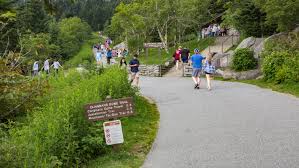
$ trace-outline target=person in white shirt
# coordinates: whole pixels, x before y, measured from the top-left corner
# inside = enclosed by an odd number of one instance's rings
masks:
[[[217,30],[218,28],[216,24],[215,23],[212,29],[212,36],[216,36]]]
[[[40,62],[36,61],[35,61],[33,65],[33,76],[39,75],[38,74],[39,67],[38,63]]]
[[[44,69],[44,70],[46,73],[47,74],[51,73],[50,72],[50,66],[49,59],[47,59],[44,61],[44,65],[42,69]]]
[[[52,67],[53,66],[55,73],[58,74],[59,68],[63,68],[58,61],[54,61],[54,63],[50,66]]]

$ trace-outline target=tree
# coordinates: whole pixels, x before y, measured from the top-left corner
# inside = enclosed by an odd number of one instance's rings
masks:
[[[262,10],[262,11],[266,13],[266,20],[268,24],[273,24],[278,26],[278,30],[281,31],[289,31],[295,28],[299,23],[299,0],[253,0],[257,6],[259,6]]]
[[[245,37],[251,36],[260,37],[264,35],[270,35],[274,33],[276,28],[275,25],[270,25],[265,23],[266,15],[265,13],[261,11],[261,9],[254,4],[252,0],[233,0],[227,3],[226,4],[227,9],[224,18],[224,23],[233,26],[240,31],[241,35]]]
[[[48,31],[48,27],[47,23],[49,19],[49,18],[46,12],[42,3],[38,0],[29,0],[22,4],[18,10],[17,19],[18,30],[19,29],[20,29],[22,33],[30,32],[37,33],[44,33]]]
[[[14,7],[14,2],[11,0],[0,0],[0,56],[6,55],[10,49],[12,49],[16,46],[17,36],[15,31],[15,27],[16,13],[13,7]]]
[[[57,39],[58,43],[58,44],[61,48],[61,52],[64,59],[66,59],[70,57],[74,54],[79,51],[81,46],[85,40],[87,40],[90,36],[92,32],[91,28],[88,24],[77,17],[71,17],[73,18],[69,18],[61,20],[58,24],[58,28],[59,30]]]

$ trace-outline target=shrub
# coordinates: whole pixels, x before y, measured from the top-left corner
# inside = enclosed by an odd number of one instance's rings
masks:
[[[26,112],[32,110],[32,108],[36,106],[37,102],[36,98],[43,95],[44,91],[47,89],[47,85],[45,81],[36,79],[37,78],[31,78],[24,76],[20,73],[22,68],[18,67],[13,68],[9,65],[12,63],[8,59],[4,58],[0,58],[0,116],[0,123],[9,120],[14,120],[16,116],[21,116],[26,114]],[[11,59],[14,60],[14,58]]]
[[[62,51],[62,54],[67,58],[72,56],[77,53],[80,49],[80,48],[84,41],[90,38],[92,31],[90,27],[87,23],[76,17],[72,17],[74,18],[69,18],[61,20],[58,24],[58,28],[59,30],[58,34],[58,38],[57,40]]]
[[[249,49],[245,48],[243,49],[239,49],[235,52],[232,63],[232,69],[236,70],[237,71],[244,71],[256,68],[257,64],[257,60],[254,57],[254,52]]]
[[[299,82],[299,52],[294,52],[294,53],[286,51],[276,51],[264,57],[262,65],[262,70],[264,75],[264,79],[268,81],[273,81],[277,83],[290,82]]]
[[[0,135],[6,135],[1,137],[0,150],[0,167],[75,167],[85,162],[92,157],[104,152],[103,129],[100,127],[102,122],[94,123],[89,122],[85,119],[83,106],[88,103],[103,101],[108,94],[113,98],[117,98],[133,96],[135,92],[131,87],[127,79],[127,73],[123,70],[116,68],[107,69],[101,76],[95,75],[87,78],[80,75],[70,73],[66,79],[62,76],[58,78],[59,80],[50,79],[50,85],[56,85],[55,89],[64,88],[54,92],[51,97],[46,101],[42,107],[35,109],[32,115],[27,118],[28,122],[19,127],[10,129],[8,136],[0,130]],[[69,85],[73,81],[81,80],[77,84]]]

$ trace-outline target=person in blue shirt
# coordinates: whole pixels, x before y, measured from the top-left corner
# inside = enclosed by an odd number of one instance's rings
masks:
[[[192,78],[195,84],[194,89],[200,89],[200,74],[202,70],[202,62],[205,58],[199,53],[199,49],[196,48],[194,51],[195,54],[191,56],[191,61],[193,69],[192,76]]]
[[[111,63],[112,55],[112,51],[109,47],[107,50],[107,64],[110,65]]]
[[[136,53],[133,58],[130,62],[129,65],[131,68],[131,79],[130,83],[133,83],[134,80],[136,80],[136,86],[138,86],[139,82],[139,66],[140,64],[138,59],[137,58],[138,55]]]

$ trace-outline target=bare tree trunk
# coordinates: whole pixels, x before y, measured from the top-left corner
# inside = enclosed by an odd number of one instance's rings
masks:
[[[163,36],[162,33],[158,27],[157,29],[160,39],[163,44],[164,48],[167,54],[168,52],[169,54],[167,39],[167,35]]]

